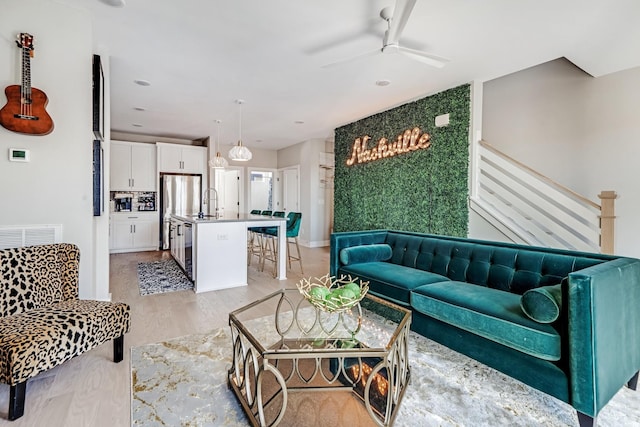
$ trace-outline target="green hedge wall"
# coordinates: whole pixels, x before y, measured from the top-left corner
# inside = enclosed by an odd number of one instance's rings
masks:
[[[377,229],[382,228],[466,237],[468,228],[468,149],[470,118],[470,85],[463,85],[358,121],[335,129],[334,231],[345,231]],[[367,135],[371,137],[367,148],[375,146],[380,138],[384,137],[393,142],[401,132],[417,127],[431,135],[431,147],[426,150],[421,150],[351,166],[346,165],[355,139]],[[450,123],[448,127],[436,128],[434,124],[435,116],[450,113]]]

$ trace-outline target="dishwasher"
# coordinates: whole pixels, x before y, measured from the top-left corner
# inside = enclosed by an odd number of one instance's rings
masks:
[[[188,278],[193,282],[195,280],[195,276],[193,266],[193,224],[186,222],[184,225],[184,268]]]

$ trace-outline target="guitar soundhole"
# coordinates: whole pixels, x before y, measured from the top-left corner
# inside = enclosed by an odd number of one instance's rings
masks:
[[[19,119],[28,120],[39,120],[39,118],[35,116],[32,116],[20,114],[14,114],[14,117]]]

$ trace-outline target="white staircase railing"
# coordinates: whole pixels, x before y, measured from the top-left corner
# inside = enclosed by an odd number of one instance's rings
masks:
[[[525,243],[542,246],[609,253],[613,253],[613,228],[614,214],[613,201],[616,197],[615,192],[609,191],[602,192],[599,196],[602,200],[602,206],[576,193],[501,152],[484,141],[479,141],[475,147],[474,181],[472,185],[471,206],[484,217],[488,214],[494,217],[490,220],[494,225],[499,224],[508,236],[514,235]]]

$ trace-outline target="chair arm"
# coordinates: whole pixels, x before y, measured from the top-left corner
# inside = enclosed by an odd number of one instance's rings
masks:
[[[568,326],[571,405],[579,411],[594,418],[598,413],[619,390],[640,368],[640,260],[624,258],[614,260],[596,265],[570,274],[567,292],[568,298]]]
[[[337,273],[340,266],[339,255],[341,250],[344,248],[366,244],[371,244],[384,243],[387,235],[387,230],[373,230],[371,231],[343,232],[334,233],[331,235],[330,252],[330,275],[335,276]]]

